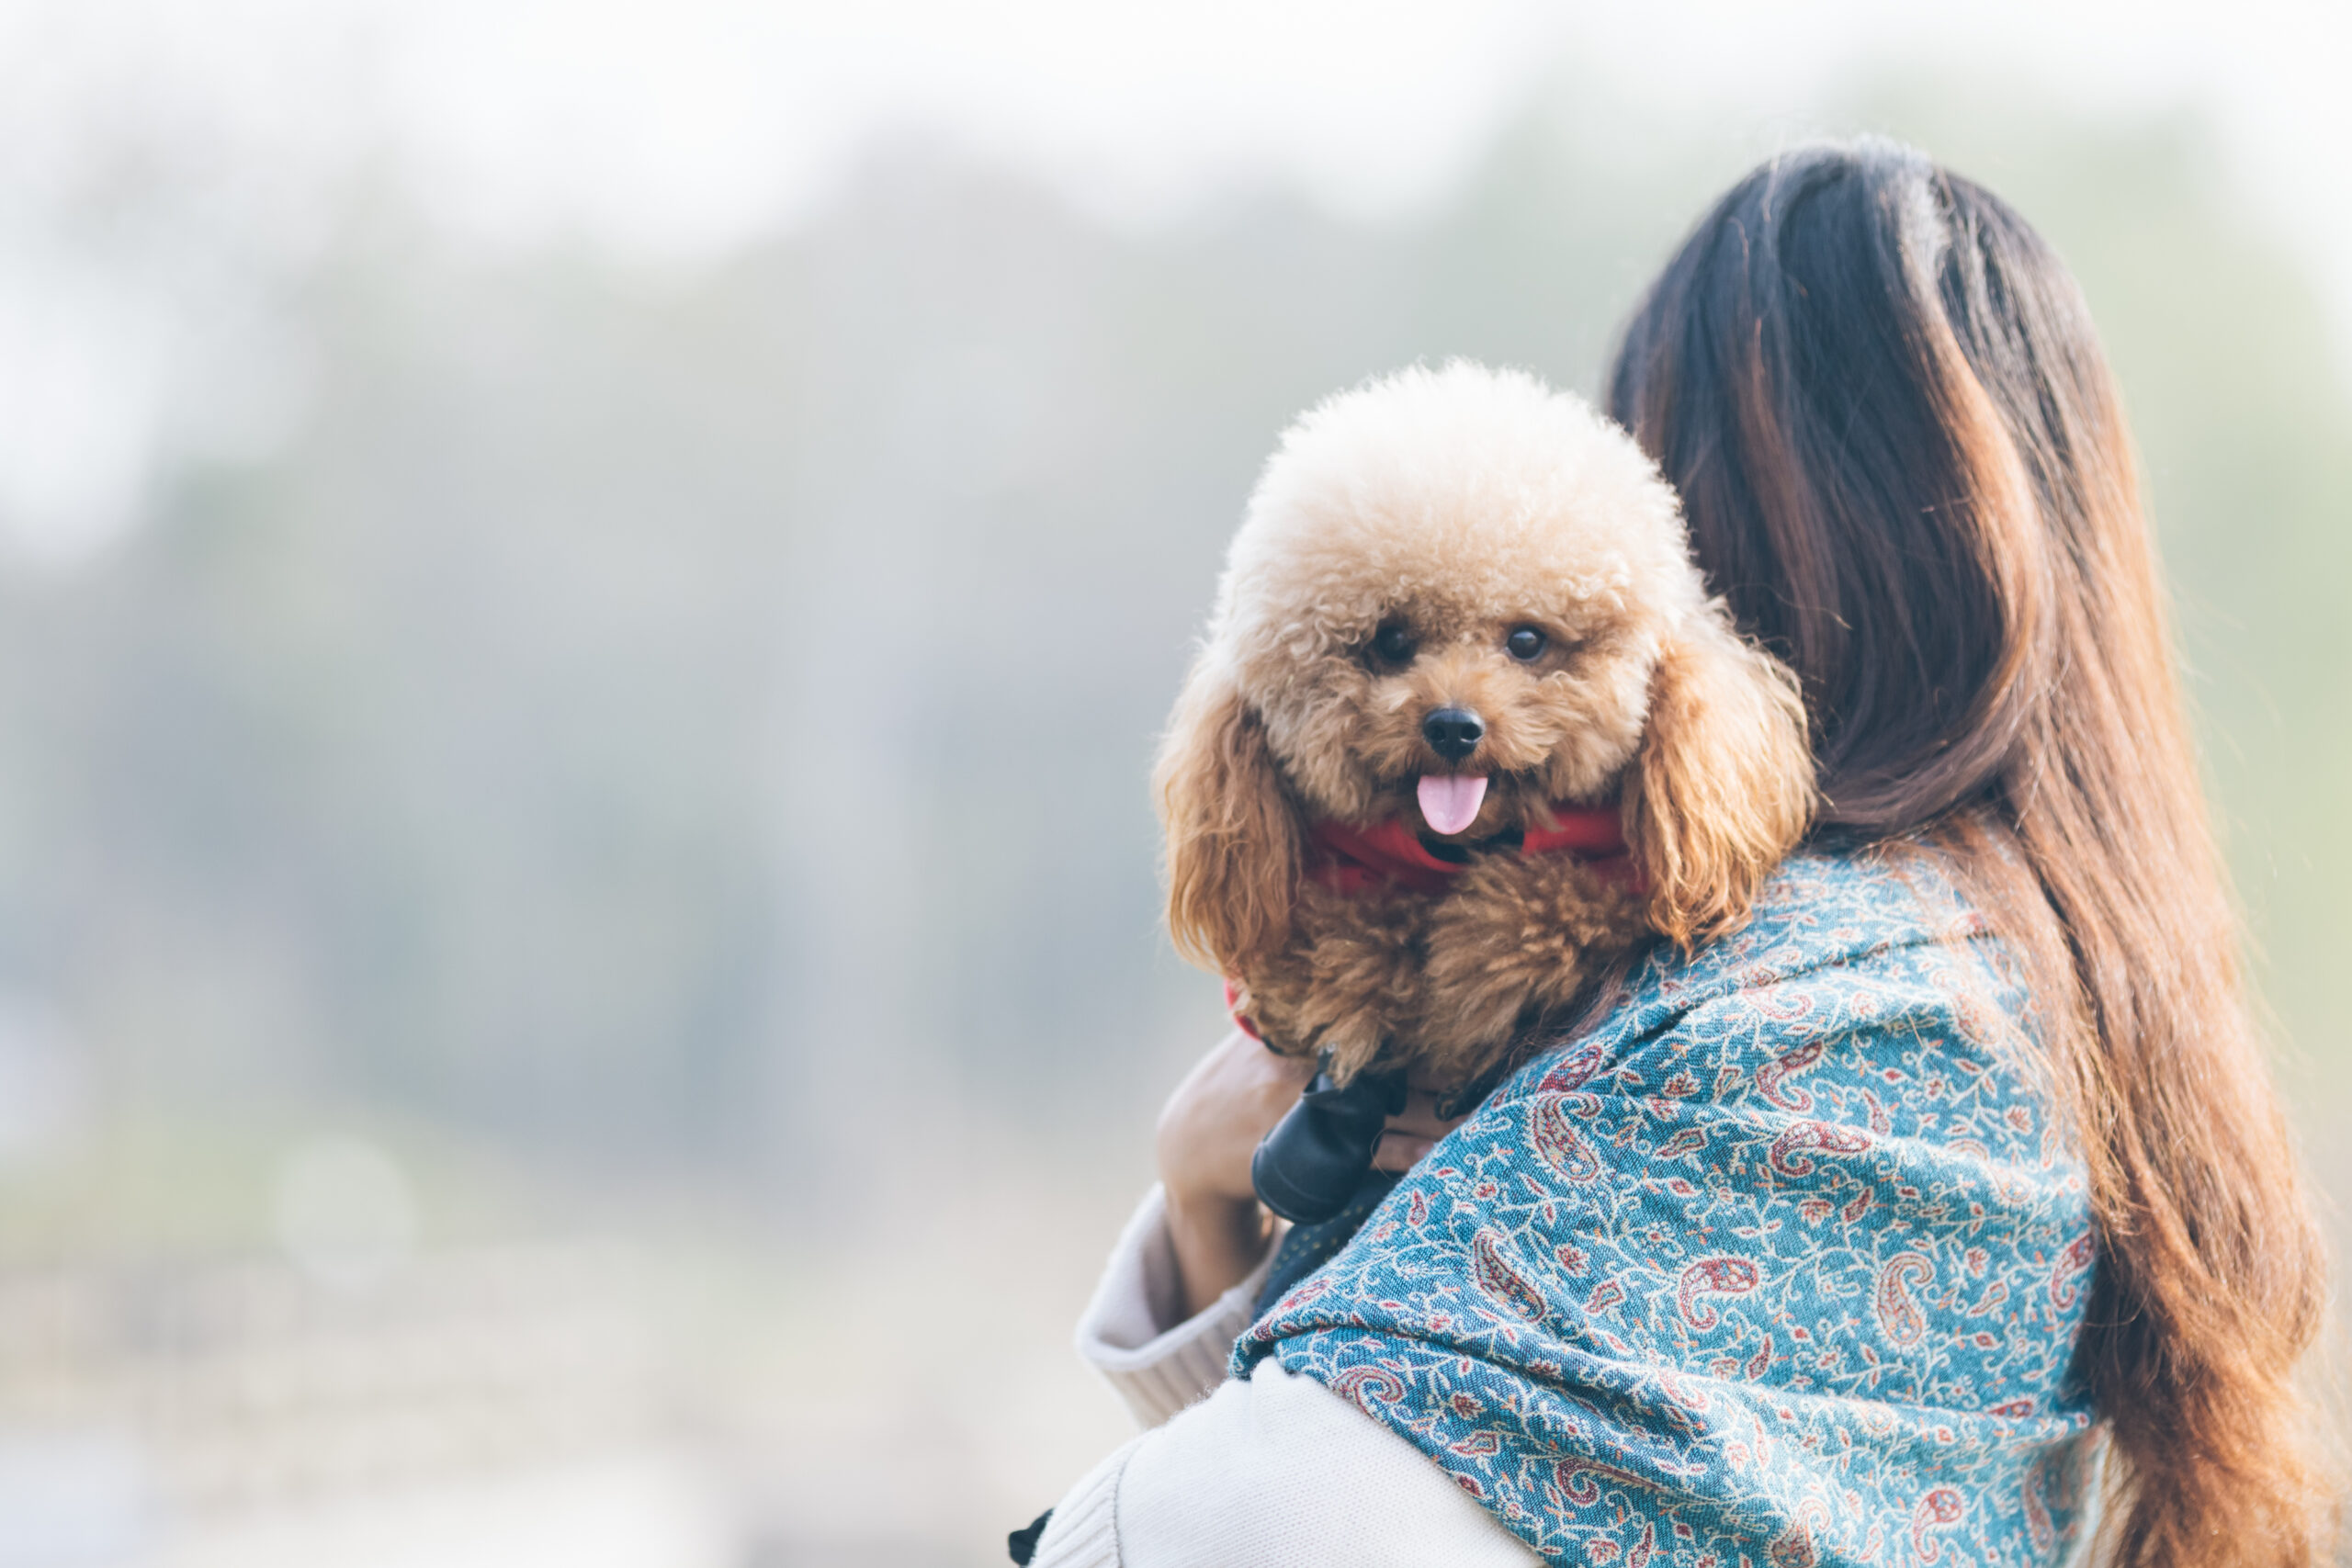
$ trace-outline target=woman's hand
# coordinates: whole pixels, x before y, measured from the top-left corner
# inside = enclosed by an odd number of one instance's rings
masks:
[[[1250,1161],[1257,1144],[1295,1103],[1315,1071],[1311,1063],[1278,1055],[1237,1029],[1203,1057],[1166,1101],[1158,1122],[1157,1151],[1169,1228],[1181,1278],[1185,1317],[1194,1316],[1250,1273],[1262,1258],[1272,1239],[1272,1217],[1258,1202],[1250,1179]]]
[[[1466,1115],[1440,1120],[1435,1111],[1435,1095],[1423,1088],[1411,1088],[1404,1111],[1387,1120],[1386,1128],[1372,1159],[1374,1169],[1402,1174],[1426,1156],[1440,1139],[1466,1119]]]
[[[1250,1179],[1250,1159],[1259,1142],[1295,1103],[1315,1071],[1310,1062],[1278,1055],[1237,1029],[1210,1051],[1178,1087],[1161,1111],[1157,1135],[1158,1160],[1187,1317],[1204,1310],[1256,1268],[1273,1238],[1272,1215],[1258,1202]],[[1403,1114],[1390,1120],[1373,1163],[1377,1169],[1403,1172],[1458,1122],[1437,1120],[1430,1094],[1415,1090]]]

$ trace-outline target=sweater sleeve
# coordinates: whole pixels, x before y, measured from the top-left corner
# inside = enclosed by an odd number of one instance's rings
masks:
[[[1462,1568],[1530,1568],[1541,1561],[1414,1447],[1366,1417],[1324,1386],[1265,1361],[1248,1382],[1233,1382],[1113,1453],[1057,1504],[1032,1568],[1403,1568],[1441,1562]]]
[[[1252,1272],[1199,1314],[1182,1319],[1181,1282],[1167,1224],[1163,1192],[1156,1185],[1145,1198],[1114,1248],[1105,1271],[1079,1324],[1078,1353],[1108,1382],[1141,1426],[1157,1427],[1225,1382],[1232,1345],[1251,1322],[1251,1309],[1275,1249]]]

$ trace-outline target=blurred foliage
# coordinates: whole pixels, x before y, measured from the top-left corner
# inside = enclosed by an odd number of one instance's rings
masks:
[[[1535,107],[1442,207],[1381,226],[1340,222],[1278,191],[1246,194],[1171,231],[1107,229],[1024,183],[917,143],[879,149],[828,211],[695,277],[651,279],[577,250],[470,254],[379,189],[354,191],[329,246],[276,304],[304,355],[305,410],[283,446],[250,462],[183,466],[128,543],[82,570],[0,580],[0,979],[58,1008],[91,1053],[112,1111],[202,1116],[255,1105],[376,1104],[576,1162],[784,1186],[900,1132],[902,1105],[956,1108],[1056,1147],[1108,1137],[1137,1172],[1150,1103],[1217,1022],[1214,984],[1177,964],[1159,935],[1147,761],[1253,473],[1286,417],[1327,391],[1407,360],[1469,354],[1590,389],[1616,322],[1687,222],[1760,150],[1611,107],[1570,85]],[[2214,780],[2315,1135],[2348,1093],[2343,1026],[2322,990],[2352,924],[2328,890],[2352,871],[2352,835],[2335,818],[2352,742],[2337,590],[2352,547],[2352,404],[2314,294],[2236,205],[2193,124],[2089,125],[2029,102],[1926,85],[1858,100],[1840,121],[1905,133],[2012,199],[2076,267],[2112,349],[2146,456]]]

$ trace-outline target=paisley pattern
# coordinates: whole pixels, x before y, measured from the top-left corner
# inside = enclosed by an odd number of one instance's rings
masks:
[[[1678,1293],[1678,1307],[1684,1321],[1695,1329],[1707,1330],[1716,1326],[1721,1318],[1713,1306],[1695,1301],[1701,1292],[1743,1294],[1755,1290],[1761,1280],[1755,1264],[1742,1258],[1726,1257],[1699,1260],[1683,1270]]]
[[[1544,1303],[1539,1292],[1506,1257],[1511,1243],[1498,1231],[1482,1229],[1474,1238],[1472,1247],[1473,1276],[1480,1291],[1489,1301],[1529,1321],[1539,1321],[1544,1314]]]
[[[1876,1303],[1880,1327],[1891,1344],[1906,1348],[1918,1343],[1927,1334],[1927,1320],[1906,1286],[1925,1286],[1934,1281],[1934,1262],[1917,1252],[1904,1252],[1888,1260],[1879,1272]]]
[[[1661,953],[1634,973],[1624,1002],[1587,1036],[1524,1067],[1395,1188],[1345,1247],[1275,1303],[1235,1348],[1238,1374],[1268,1357],[1333,1389],[1424,1451],[1538,1554],[1568,1562],[1682,1568],[1972,1563],[1997,1568],[2064,1562],[2086,1529],[2096,1462],[2090,1411],[2066,1372],[2095,1263],[2082,1168],[2052,1128],[2022,992],[1996,942],[1928,856],[1907,852],[1796,857],[1776,876],[1750,926],[1686,959]]]
[[[1567,1094],[1544,1093],[1531,1098],[1529,1116],[1530,1146],[1564,1182],[1579,1185],[1598,1179],[1604,1168],[1599,1156],[1575,1128]]]

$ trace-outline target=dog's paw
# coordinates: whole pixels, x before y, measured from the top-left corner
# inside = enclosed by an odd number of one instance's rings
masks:
[[[1446,1077],[1475,1077],[1531,1017],[1571,1000],[1601,964],[1625,951],[1644,932],[1641,901],[1566,856],[1496,856],[1481,860],[1430,913],[1425,937],[1427,950],[1415,1039],[1435,1071]]]

